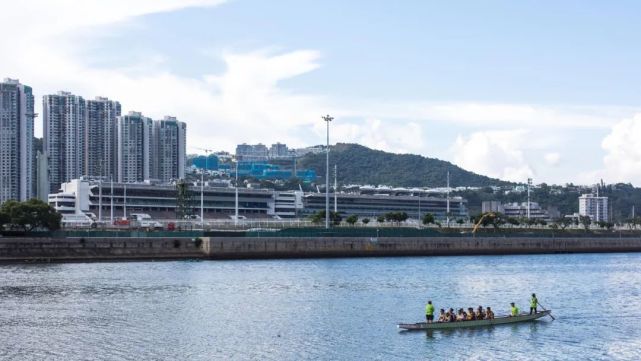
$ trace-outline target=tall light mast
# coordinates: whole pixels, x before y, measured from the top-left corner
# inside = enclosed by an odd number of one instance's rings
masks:
[[[329,124],[334,118],[329,115],[321,117],[326,123],[327,128],[326,158],[326,181],[325,185],[326,201],[326,212],[325,229],[329,229],[330,212],[329,211],[329,150],[330,152],[329,145]]]
[[[235,218],[234,223],[236,227],[238,225],[239,209],[239,203],[238,182],[238,168],[239,162],[237,158],[236,162],[235,177]]]
[[[449,229],[449,227],[450,222],[449,218],[450,212],[450,173],[448,169],[447,173],[447,177],[446,184],[447,188],[446,195],[447,193],[446,199],[447,197],[446,204],[446,224]]]
[[[528,178],[527,181],[527,219],[529,220],[531,215],[530,213],[531,205],[530,198],[531,192],[532,178]]]
[[[201,175],[201,210],[200,214],[201,222],[201,228],[205,229],[204,228],[204,174],[208,167],[208,159],[209,153],[213,151],[209,149],[198,148],[205,152],[205,158],[206,156],[205,164],[205,168],[202,170]]]
[[[334,172],[334,211],[336,215],[338,211],[337,210],[337,166],[335,163]]]

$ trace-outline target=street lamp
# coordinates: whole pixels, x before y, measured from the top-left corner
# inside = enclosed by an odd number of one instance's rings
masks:
[[[329,230],[329,218],[330,220],[329,213],[329,149],[329,124],[334,118],[329,115],[321,117],[326,122],[327,126],[326,161],[326,181],[325,185],[326,185],[325,191],[326,195],[326,213],[325,228]]]

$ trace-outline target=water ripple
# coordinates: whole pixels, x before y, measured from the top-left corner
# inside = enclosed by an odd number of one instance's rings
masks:
[[[0,360],[296,360],[420,360],[424,359],[499,360],[553,359],[558,360],[641,360],[641,302],[641,254],[610,254],[605,255],[562,255],[301,260],[63,264],[0,265]],[[423,304],[429,297],[440,307],[491,305],[499,313],[507,312],[508,302],[515,301],[525,310],[530,292],[536,292],[545,306],[553,309],[557,320],[490,328],[410,333],[399,333],[394,325],[400,321],[414,322],[423,319]]]

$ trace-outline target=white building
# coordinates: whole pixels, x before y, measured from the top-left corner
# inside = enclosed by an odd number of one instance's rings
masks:
[[[579,197],[579,216],[588,216],[594,222],[601,222],[599,221],[608,222],[609,220],[609,216],[608,197],[597,196],[591,193],[589,194],[584,194]]]
[[[6,78],[0,85],[0,204],[11,199],[23,201],[31,198],[34,192],[33,165],[34,158],[33,149],[34,123],[34,100],[31,87],[22,84],[17,80]]]
[[[145,117],[139,112],[129,112],[128,115],[117,117],[118,128],[117,133],[117,154],[118,158],[117,169],[117,178],[118,182],[129,183],[142,182],[151,178],[152,170],[152,131],[153,121],[149,118]]]
[[[44,95],[43,100],[43,119],[44,127],[43,148],[48,158],[49,176],[49,192],[54,192],[60,189],[61,184],[80,177],[85,173],[85,150],[86,102],[82,97],[74,95],[68,92],[60,92],[54,95]]]

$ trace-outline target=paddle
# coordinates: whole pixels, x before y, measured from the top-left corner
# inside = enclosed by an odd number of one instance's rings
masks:
[[[538,301],[538,305],[542,307],[541,308],[545,311],[547,311],[547,309],[539,302]],[[549,315],[554,321],[555,319],[554,315],[553,317],[550,311]]]

